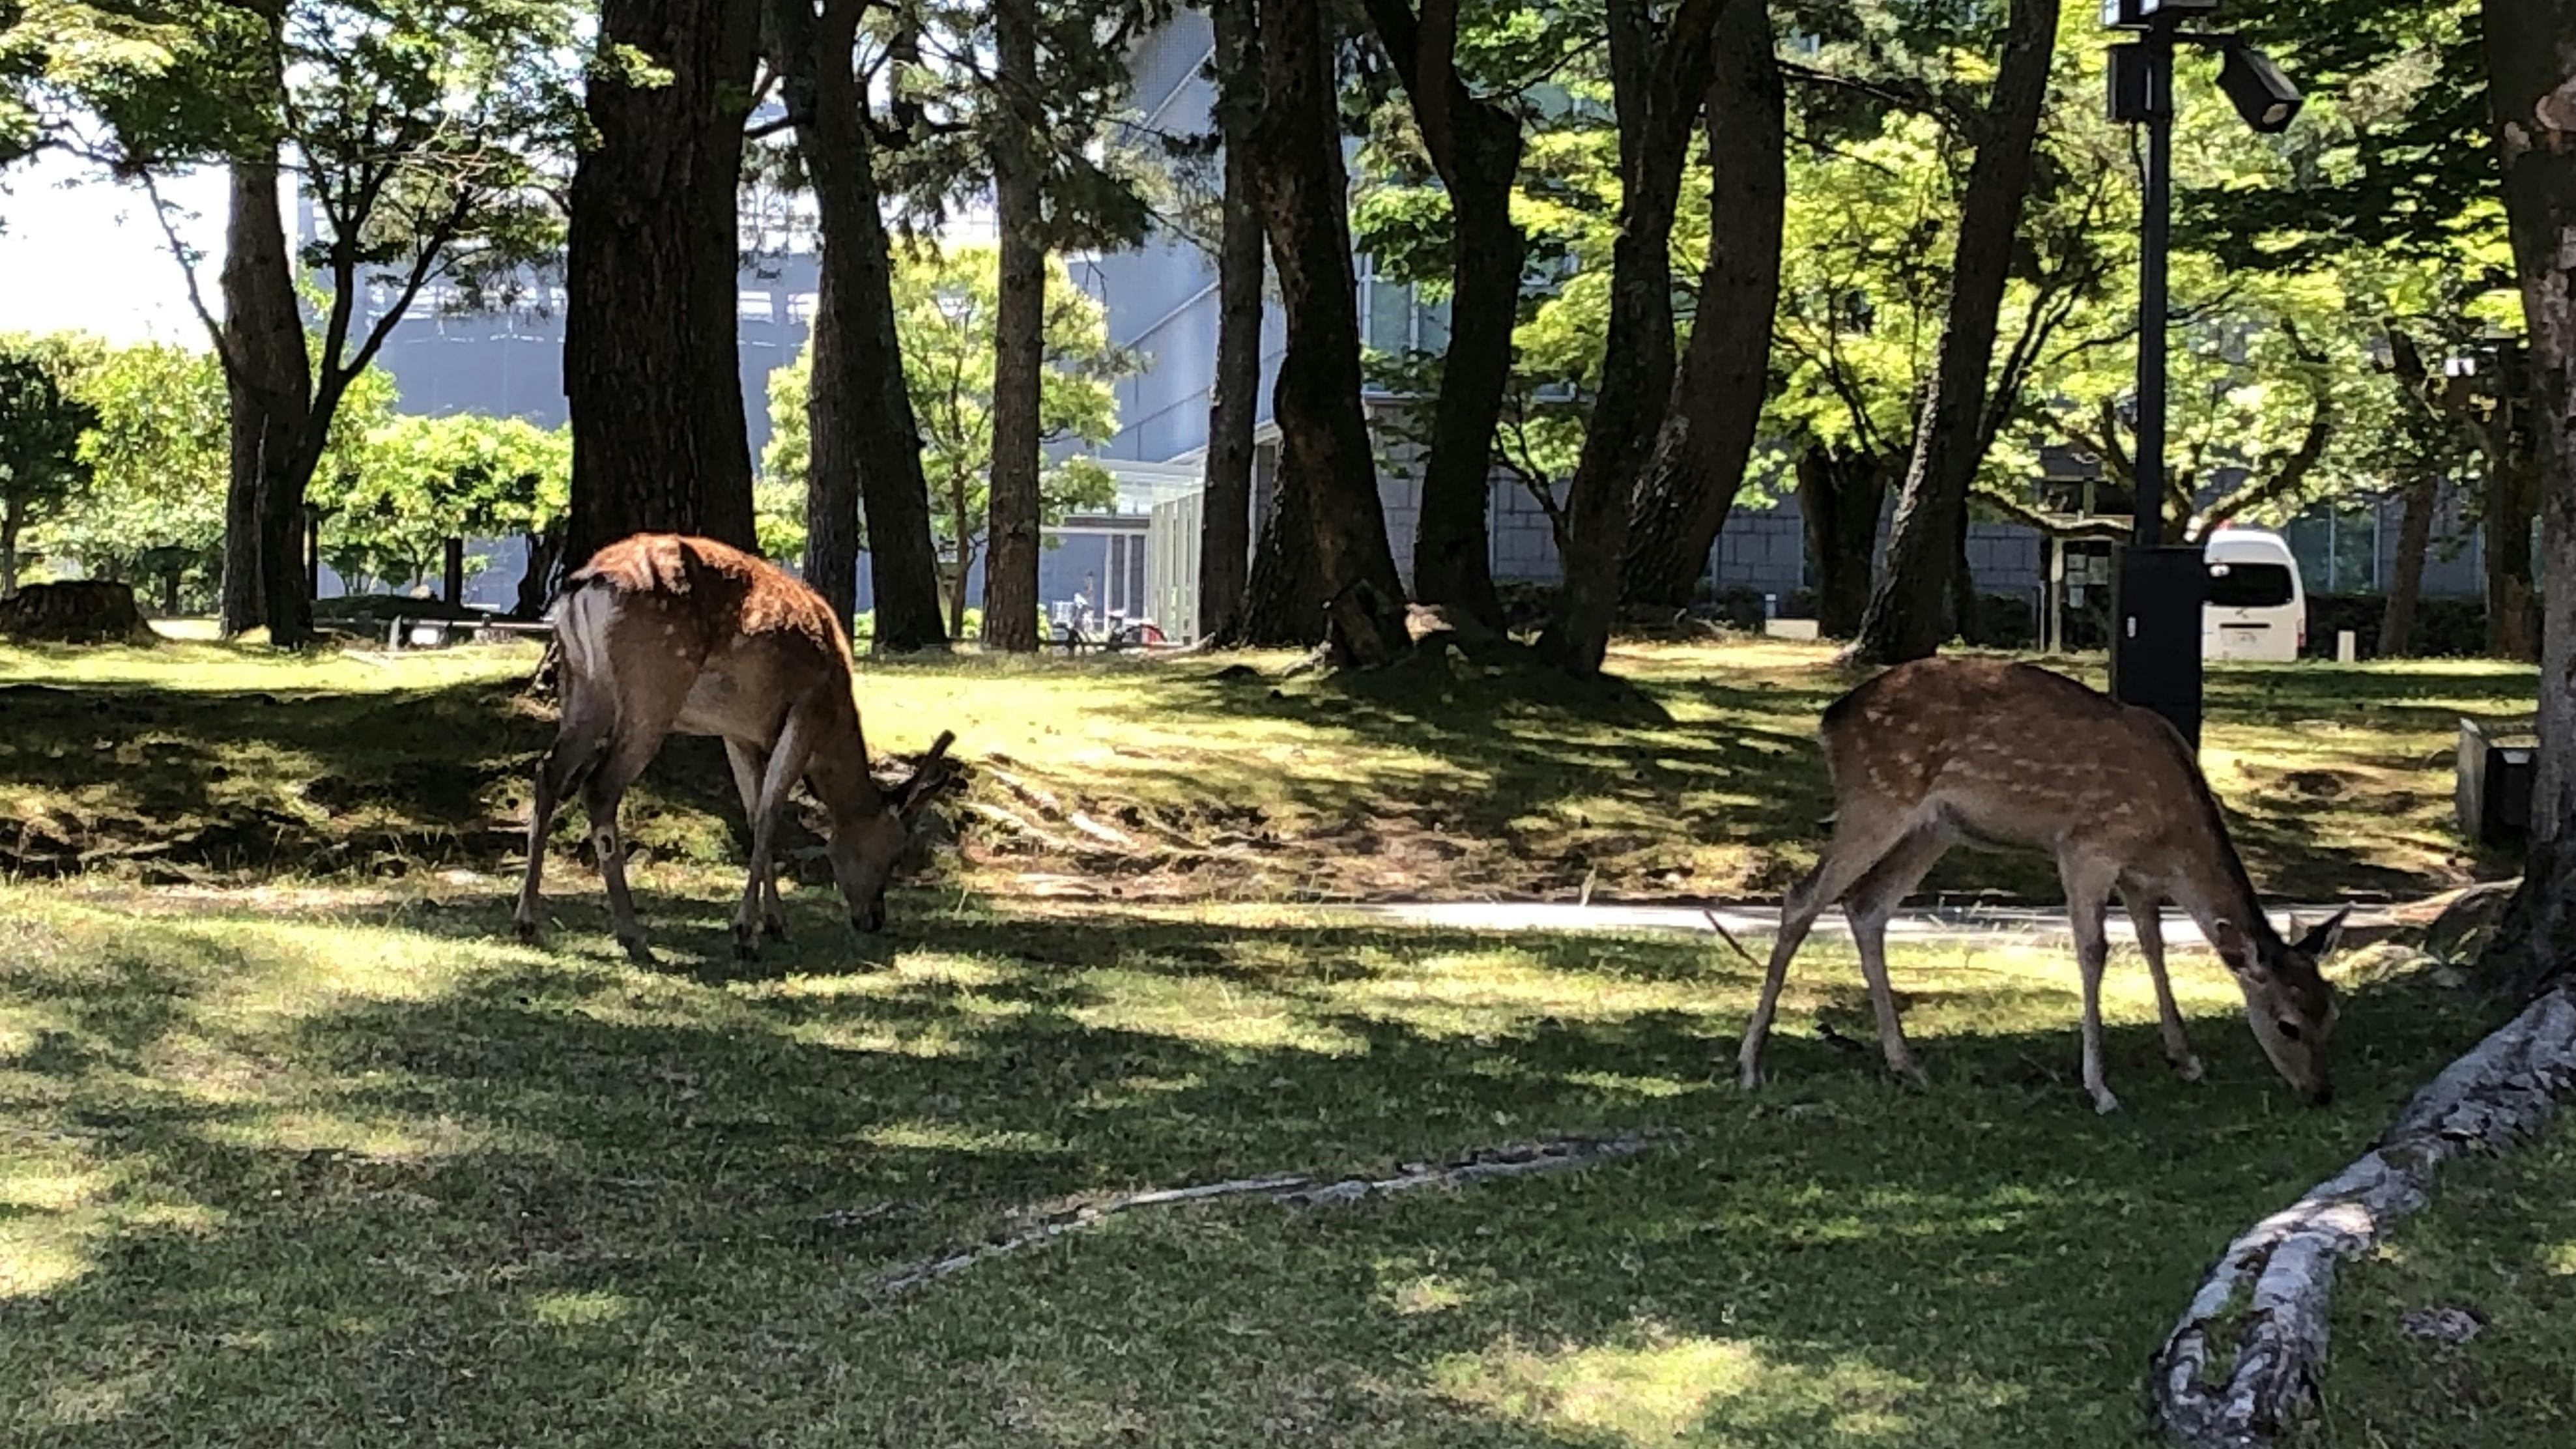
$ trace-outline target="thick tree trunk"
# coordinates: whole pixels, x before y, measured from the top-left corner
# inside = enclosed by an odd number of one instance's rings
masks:
[[[2531,396],[2547,584],[2539,682],[2539,746],[2524,880],[2481,969],[2527,989],[2567,973],[2576,959],[2576,112],[2567,99],[2576,89],[2576,56],[2566,42],[2576,31],[2576,0],[2489,0],[2484,9],[2491,100],[2502,151],[2505,201],[2530,340]]]
[[[1221,234],[1218,259],[1218,324],[1205,473],[1199,582],[1200,633],[1215,639],[1234,637],[1245,596],[1252,539],[1251,496],[1261,359],[1265,246],[1253,151],[1259,101],[1259,79],[1253,20],[1246,5],[1212,5],[1218,77],[1217,122],[1224,146]]]
[[[0,512],[0,599],[5,599],[19,591],[18,543],[22,530],[22,510],[13,502]]]
[[[1329,644],[1338,661],[1367,668],[1388,663],[1410,648],[1405,601],[1391,555],[1370,441],[1362,408],[1355,277],[1348,221],[1348,189],[1337,116],[1333,32],[1324,0],[1264,0],[1259,18],[1266,98],[1256,134],[1265,220],[1287,319],[1287,349],[1274,390],[1273,411],[1281,431],[1285,466],[1306,490]]]
[[[1889,460],[1866,453],[1843,454],[1812,445],[1800,453],[1796,462],[1797,494],[1816,580],[1814,590],[1821,634],[1831,638],[1849,638],[1858,631],[1869,603],[1877,528],[1889,484]]]
[[[2002,297],[2010,271],[2057,31],[2059,0],[2013,0],[1999,69],[1981,125],[1956,236],[1947,319],[1891,534],[1887,566],[1871,599],[1855,652],[1865,662],[1890,663],[1930,656],[1948,635],[1944,613],[1969,487],[1985,450],[1987,386]]]
[[[1274,490],[1274,502],[1263,527],[1240,609],[1214,639],[1225,647],[1306,647],[1325,636],[1320,568],[1314,550],[1314,532],[1306,490],[1295,472],[1283,472]]]
[[[2413,632],[2424,569],[2441,488],[2441,479],[2429,475],[2408,488],[2404,496],[2399,538],[2378,636],[2377,653],[2382,658],[2406,657],[2414,652]]]
[[[1494,438],[1511,372],[1512,343],[1525,258],[1525,239],[1509,213],[1522,150],[1521,122],[1508,108],[1475,97],[1456,75],[1458,15],[1455,0],[1428,0],[1418,20],[1407,0],[1369,0],[1371,19],[1409,97],[1428,153],[1443,182],[1451,206],[1453,250],[1450,335],[1436,396],[1414,546],[1413,587],[1417,600],[1458,610],[1493,629],[1503,622],[1491,575],[1488,524]]]
[[[462,607],[465,582],[464,538],[452,536],[444,540],[443,556],[442,599],[451,610]]]
[[[1714,0],[1682,0],[1658,32],[1642,0],[1608,0],[1609,55],[1618,119],[1622,189],[1601,374],[1583,446],[1568,491],[1564,584],[1539,646],[1555,666],[1581,677],[1601,668],[1621,591],[1632,495],[1669,403],[1675,369],[1668,246],[1689,134],[1707,85]]]
[[[1699,287],[1696,316],[1669,407],[1637,490],[1625,567],[1624,596],[1631,603],[1680,609],[1690,603],[1743,481],[1768,389],[1768,361],[1778,289],[1785,196],[1785,89],[1776,60],[1768,6],[1761,0],[1731,0],[1714,24],[1714,70],[1705,101],[1710,148],[1711,240]]]
[[[841,500],[852,472],[865,519],[873,597],[874,650],[883,654],[947,649],[928,483],[921,464],[919,432],[903,377],[892,293],[891,265],[865,92],[854,73],[852,53],[866,0],[824,0],[820,15],[804,0],[768,0],[771,49],[815,197],[824,238],[809,408],[812,441],[808,504],[808,576],[856,577],[856,552]],[[817,520],[830,521],[834,531],[816,533]]]
[[[861,550],[858,408],[850,388],[855,380],[843,355],[842,322],[848,310],[837,294],[848,285],[826,242],[820,261],[816,311],[809,340],[808,449],[805,507],[806,540],[803,574],[847,629],[855,619],[857,575]]]
[[[634,532],[666,530],[709,536],[747,549],[755,546],[750,463],[739,373],[737,192],[756,52],[756,0],[602,0],[599,48],[632,47],[667,73],[659,84],[639,84],[594,72],[585,107],[597,140],[580,155],[570,187],[564,375],[574,443],[568,547],[575,559]]]
[[[271,614],[278,600],[269,560],[293,570],[295,529],[280,526],[281,507],[290,497],[300,518],[302,479],[297,463],[312,406],[312,377],[278,195],[279,167],[270,160],[236,162],[231,169],[226,251],[221,273],[230,433],[221,627],[229,636],[268,622],[273,642],[292,645],[302,639],[308,617],[289,600],[284,618]]]
[[[2539,461],[2515,447],[2501,457],[2491,459],[2483,529],[2487,646],[2492,658],[2528,661],[2538,659],[2541,642],[2535,630],[2537,597],[2530,525],[2538,507],[2540,490]]]
[[[518,584],[516,600],[510,616],[514,619],[532,621],[542,617],[552,598],[554,578],[561,565],[564,523],[559,520],[543,531],[523,534],[527,564]]]
[[[996,313],[996,368],[992,396],[992,440],[982,638],[988,647],[1009,652],[1034,652],[1038,646],[1040,521],[1040,415],[1047,247],[1042,192],[1042,162],[1033,128],[1038,118],[1013,111],[1003,117],[993,150],[1000,275]],[[999,0],[994,9],[998,92],[1022,104],[1038,89],[1034,0]]]

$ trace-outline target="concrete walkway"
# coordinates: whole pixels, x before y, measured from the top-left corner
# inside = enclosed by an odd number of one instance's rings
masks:
[[[1360,913],[1395,923],[1469,930],[1640,931],[1711,934],[1700,906],[1597,903],[1588,905],[1536,902],[1383,903],[1356,908]],[[1903,911],[1888,924],[1890,941],[1936,944],[1998,940],[2072,942],[2063,909],[1980,906],[1952,907],[1930,906]],[[1741,938],[1776,934],[1778,907],[1728,905],[1712,908],[1727,931]],[[2163,914],[2165,941],[2176,949],[2198,948],[2206,944],[2196,924],[2170,907]],[[2396,917],[2384,907],[2355,907],[2347,923],[2346,942],[2362,932],[2376,933],[2397,926]],[[2275,926],[2287,933],[2293,914],[2302,922],[2315,922],[2339,907],[2333,905],[2275,906],[2271,913]],[[1847,939],[1851,931],[1839,908],[1827,912],[1812,929],[1816,937]],[[2134,943],[2134,928],[2116,904],[2109,914],[2108,933],[2114,943]]]

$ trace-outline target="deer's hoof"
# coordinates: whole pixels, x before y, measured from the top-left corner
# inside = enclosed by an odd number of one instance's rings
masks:
[[[531,946],[540,946],[544,945],[542,933],[539,923],[533,919],[519,919],[514,921],[514,933],[517,940]]]
[[[1747,1092],[1758,1090],[1764,1083],[1766,1079],[1765,1073],[1758,1064],[1746,1063],[1740,1065],[1738,1080],[1739,1089]]]
[[[1932,1084],[1927,1072],[1918,1062],[1909,1061],[1891,1067],[1893,1073],[1902,1083],[1919,1090],[1929,1090]]]
[[[2097,1114],[2106,1116],[2118,1113],[2121,1109],[2121,1104],[2118,1098],[2106,1088],[2093,1092],[2093,1104]]]
[[[2200,1058],[2195,1054],[2186,1054],[2173,1063],[2179,1077],[2186,1082],[2200,1082],[2204,1076],[2204,1066]]]
[[[767,939],[784,942],[788,939],[783,917],[772,916],[764,919],[763,934]]]
[[[650,967],[659,966],[659,961],[642,938],[621,939],[620,943],[631,963],[639,966]]]

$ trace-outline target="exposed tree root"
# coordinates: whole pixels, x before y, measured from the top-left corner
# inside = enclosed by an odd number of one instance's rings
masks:
[[[2337,1263],[2368,1250],[2394,1221],[2425,1206],[2437,1169],[2466,1152],[2500,1150],[2535,1133],[2576,1086],[2576,994],[2563,985],[2541,997],[2414,1094],[2372,1151],[2234,1241],[2206,1277],[2182,1319],[2153,1359],[2149,1385],[2153,1415],[2170,1439],[2198,1449],[2248,1449],[2269,1444],[2310,1416],[2315,1408],[2328,1337],[2328,1309]]]
[[[1676,1139],[1668,1133],[1631,1133],[1602,1138],[1568,1138],[1478,1150],[1452,1162],[1402,1164],[1391,1176],[1328,1179],[1295,1172],[1142,1192],[1051,1210],[1024,1210],[1012,1215],[1011,1224],[979,1243],[902,1265],[881,1275],[872,1286],[881,1294],[900,1294],[998,1257],[1094,1227],[1118,1214],[1221,1199],[1260,1198],[1286,1206],[1317,1206],[1430,1187],[1453,1187],[1490,1178],[1560,1171],[1636,1154]]]

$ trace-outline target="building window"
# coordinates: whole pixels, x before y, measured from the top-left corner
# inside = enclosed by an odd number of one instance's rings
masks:
[[[2377,508],[2368,506],[2334,508],[2320,505],[2292,520],[2283,531],[2308,589],[2313,593],[2345,594],[2373,592],[2379,589],[2379,520]]]
[[[1416,286],[1379,275],[1377,259],[1364,253],[1357,257],[1361,343],[1367,349],[1398,356],[1412,351],[1442,353],[1448,344],[1448,302],[1425,300]]]

